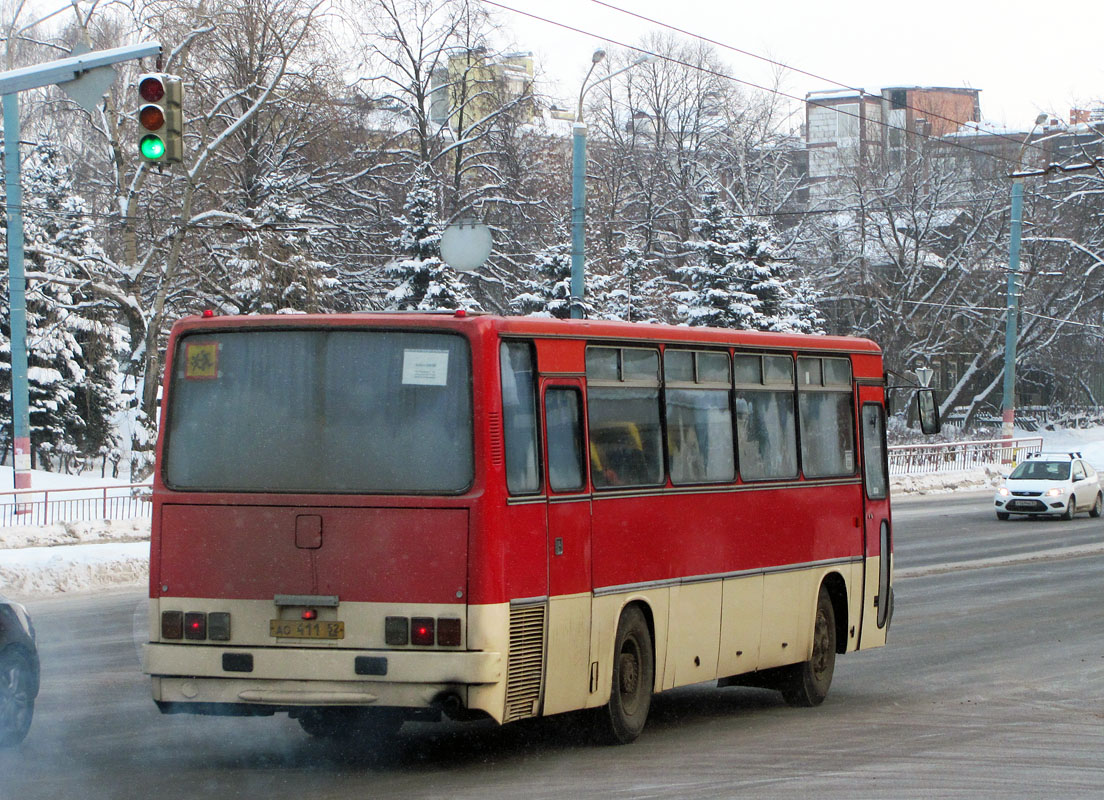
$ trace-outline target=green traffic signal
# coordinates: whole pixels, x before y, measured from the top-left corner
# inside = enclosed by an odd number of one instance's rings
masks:
[[[165,145],[163,141],[160,137],[151,134],[143,137],[140,142],[140,152],[143,157],[150,160],[156,160],[161,158],[165,152]]]

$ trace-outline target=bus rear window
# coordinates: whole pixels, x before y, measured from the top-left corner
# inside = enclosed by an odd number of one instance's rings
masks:
[[[372,493],[457,493],[465,490],[473,480],[472,410],[469,348],[463,337],[436,333],[317,329],[224,332],[183,336],[177,344],[171,383],[164,462],[166,483],[176,489],[266,492]]]

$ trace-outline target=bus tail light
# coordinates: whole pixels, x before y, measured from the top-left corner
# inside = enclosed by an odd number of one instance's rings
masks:
[[[440,646],[447,646],[452,647],[459,646],[461,642],[461,620],[458,618],[439,618],[437,621],[437,644]]]
[[[193,640],[203,640],[207,638],[207,614],[200,612],[187,612],[184,616],[184,634],[186,639]]]
[[[214,641],[229,641],[231,637],[230,614],[225,612],[212,612],[207,617],[207,634],[208,638]]]
[[[435,627],[433,618],[413,618],[411,628],[411,643],[420,646],[432,646],[434,643],[434,631]]]
[[[385,617],[385,643],[390,646],[405,646],[409,644],[420,646],[432,646],[435,642],[438,646],[453,647],[460,646],[462,637],[462,623],[460,618],[443,618],[417,617],[412,619],[405,617],[390,617]]]
[[[386,617],[385,622],[385,643],[390,646],[406,646],[409,642],[409,620],[405,617]]]
[[[183,638],[184,622],[184,616],[182,611],[166,611],[162,613],[161,624],[161,635],[163,639],[178,640]]]

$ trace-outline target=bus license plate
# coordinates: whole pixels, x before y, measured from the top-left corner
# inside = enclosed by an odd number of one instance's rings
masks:
[[[344,638],[344,621],[330,621],[270,620],[270,636],[278,638],[321,639],[328,639],[332,640]]]

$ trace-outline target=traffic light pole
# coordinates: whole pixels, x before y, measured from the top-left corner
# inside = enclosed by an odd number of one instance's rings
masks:
[[[144,43],[107,50],[90,52],[43,64],[0,73],[0,94],[3,108],[4,162],[9,290],[10,303],[11,391],[14,479],[15,490],[31,488],[31,458],[26,335],[26,310],[20,156],[20,133],[18,92],[55,84],[78,84],[95,70],[120,62],[160,54],[161,48],[159,43]]]

